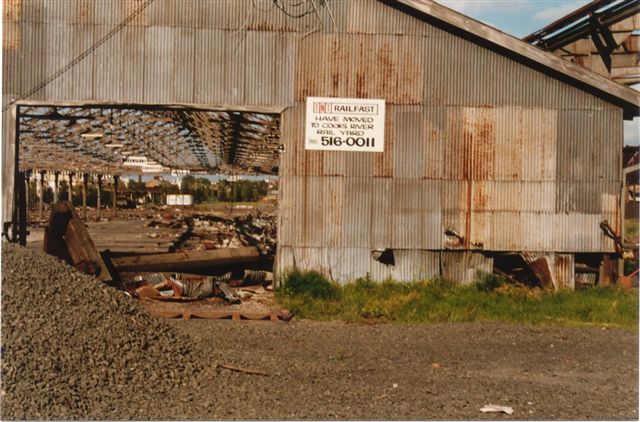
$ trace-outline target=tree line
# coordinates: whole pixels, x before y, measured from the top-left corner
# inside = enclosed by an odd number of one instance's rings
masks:
[[[124,194],[128,192],[134,192],[139,194],[156,193],[151,197],[156,200],[157,196],[164,197],[168,194],[192,194],[194,204],[221,202],[254,202],[268,194],[269,187],[265,181],[242,180],[236,181],[222,180],[213,184],[209,179],[189,175],[184,177],[180,187],[167,181],[161,181],[157,187],[147,188],[144,182],[139,182],[135,180],[129,180],[126,184],[120,179],[118,186],[119,193]],[[96,183],[90,182],[87,188],[87,205],[96,207],[98,192]],[[101,206],[110,206],[112,201],[111,183],[104,183],[101,194]],[[29,202],[33,205],[39,202],[36,189],[38,181],[31,179],[29,189]],[[82,186],[74,184],[73,189],[73,205],[78,206],[82,205]],[[63,179],[59,184],[58,193],[58,200],[66,200],[68,196],[69,184]],[[54,196],[52,188],[46,185],[44,195],[44,203],[51,204]]]

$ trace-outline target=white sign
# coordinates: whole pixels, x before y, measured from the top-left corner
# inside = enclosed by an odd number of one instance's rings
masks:
[[[385,101],[377,99],[358,99],[307,97],[306,118],[305,149],[314,150],[349,151],[384,152]]]
[[[166,172],[170,169],[165,168],[159,164],[146,164],[141,167],[143,173],[161,173]]]
[[[123,166],[136,167],[142,167],[146,165],[147,163],[147,157],[143,156],[127,156],[123,163]]]

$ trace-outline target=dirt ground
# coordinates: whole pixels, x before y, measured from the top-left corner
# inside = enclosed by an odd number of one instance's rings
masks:
[[[178,330],[198,339],[216,362],[267,373],[257,375],[221,369],[195,400],[209,410],[201,416],[206,419],[568,419],[638,419],[638,334],[618,329],[600,327],[578,328],[545,328],[496,323],[417,325],[361,325],[327,322],[293,321],[288,323],[200,320],[168,320]],[[479,409],[488,403],[513,407],[513,415],[480,413]]]

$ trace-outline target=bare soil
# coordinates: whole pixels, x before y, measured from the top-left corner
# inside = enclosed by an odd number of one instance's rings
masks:
[[[218,362],[266,372],[269,376],[264,376],[221,370],[207,393],[202,395],[215,403],[207,418],[242,419],[625,419],[638,420],[638,334],[629,331],[600,327],[578,328],[543,328],[484,322],[463,324],[411,325],[364,325],[329,322],[293,321],[288,323],[197,320],[172,320],[170,324],[202,342]],[[513,407],[513,415],[480,413],[479,409],[488,403]]]

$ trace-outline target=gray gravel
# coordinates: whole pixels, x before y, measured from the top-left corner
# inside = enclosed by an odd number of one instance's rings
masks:
[[[80,274],[65,264],[45,254],[2,243],[2,392],[1,419],[134,419],[180,418],[198,409],[190,391],[198,391],[199,385],[216,375],[210,360],[193,340],[148,314],[139,304],[122,292],[104,285],[96,279]]]

